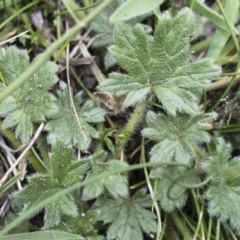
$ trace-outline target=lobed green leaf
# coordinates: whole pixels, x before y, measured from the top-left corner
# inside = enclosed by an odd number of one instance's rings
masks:
[[[74,234],[80,234],[84,239],[99,240],[104,240],[103,236],[99,235],[98,234],[96,229],[95,226],[97,219],[97,212],[93,210],[91,210],[87,211],[83,209],[83,204],[78,204],[78,216],[79,217],[75,218],[71,216],[65,216],[63,221],[56,227],[53,228],[55,229]]]
[[[222,221],[229,221],[233,229],[240,235],[240,216],[239,212],[240,202],[240,158],[236,157],[230,160],[232,147],[231,149],[230,144],[226,144],[223,139],[218,139],[217,153],[205,161],[202,165],[203,170],[208,174],[208,176],[211,180],[211,184],[205,194],[205,197],[209,200],[208,210],[210,215],[218,217]]]
[[[150,211],[146,209],[151,207],[152,202],[150,196],[147,194],[145,189],[141,189],[135,193],[135,194],[131,199],[127,198],[112,199],[108,198],[101,198],[96,201],[96,210],[98,213],[98,220],[106,223],[110,223],[110,227],[108,228],[107,235],[108,239],[124,239],[139,240],[143,239],[142,231],[148,233],[152,233],[156,232],[156,222],[155,220],[156,216]]]
[[[49,131],[48,137],[48,141],[53,144],[60,141],[67,145],[71,144],[83,150],[87,150],[90,144],[92,138],[98,138],[98,133],[96,129],[92,127],[90,123],[96,123],[104,121],[105,111],[99,107],[95,107],[93,101],[89,100],[83,104],[81,93],[75,95],[74,99],[74,103],[76,108],[78,120],[76,118],[70,99],[69,94],[67,89],[62,91],[58,91],[58,98],[56,102],[60,110],[52,118],[53,120],[48,121],[45,127],[46,130]],[[79,121],[81,126],[79,126]]]
[[[96,198],[100,195],[106,190],[111,195],[116,198],[119,197],[126,197],[128,194],[128,188],[127,181],[126,177],[119,174],[115,175],[112,175],[93,183],[94,184],[88,185],[86,186],[83,191],[82,199],[86,201],[92,199]],[[86,179],[86,181],[99,174],[103,172],[107,172],[120,168],[126,167],[129,165],[119,160],[108,160],[106,163],[106,158],[107,156],[105,152],[101,151],[100,153],[97,153],[90,158],[92,168],[88,173]]]
[[[14,92],[0,103],[0,115],[4,117],[3,128],[16,127],[16,137],[19,137],[22,143],[28,144],[33,132],[33,123],[44,121],[58,111],[58,108],[55,102],[55,97],[48,92],[58,80],[57,76],[54,74],[57,70],[57,65],[52,62],[47,62],[34,74],[32,78],[25,82],[23,86]],[[9,47],[6,52],[5,56],[0,58],[0,72],[5,83],[1,83],[1,88],[3,89],[17,78],[21,73],[27,69],[29,62],[27,52],[14,47]],[[34,61],[37,61],[37,57]]]
[[[87,170],[90,166],[89,161],[85,159],[86,160],[77,160],[75,156],[72,148],[66,148],[62,143],[58,143],[53,146],[53,152],[50,157],[50,169],[48,174],[41,174],[34,176],[28,178],[29,181],[27,186],[17,193],[16,197],[24,203],[26,204],[25,211],[47,198],[51,196],[70,185],[74,184],[81,179]],[[45,211],[44,220],[44,228],[47,229],[59,224],[61,220],[61,216],[64,215],[75,217],[78,215],[78,211],[77,206],[73,197],[71,194],[67,194],[56,200],[52,202],[48,205],[44,207]]]
[[[204,124],[212,121],[216,116],[216,114],[201,114],[192,116],[185,114],[178,114],[177,118],[173,116],[167,116],[163,114],[157,114],[151,111],[150,110],[147,114],[146,120],[149,127],[142,130],[142,134],[143,136],[157,141],[157,143],[151,150],[151,161],[175,161],[184,163],[189,164],[195,155],[194,145],[199,144],[210,141],[210,137],[208,133],[204,131]]]
[[[110,78],[103,82],[98,87],[99,90],[113,93],[117,95],[127,95],[124,105],[127,106],[134,105],[140,102],[150,94],[154,94],[170,114],[175,115],[177,111],[188,113],[194,115],[198,110],[198,98],[192,90],[202,88],[208,85],[212,79],[218,76],[221,72],[221,68],[213,63],[212,59],[205,59],[191,63],[190,59],[189,42],[190,35],[193,34],[195,23],[193,13],[186,8],[179,12],[176,17],[172,19],[165,14],[156,26],[153,39],[147,34],[142,25],[138,24],[133,27],[131,25],[124,23],[115,24],[115,28],[114,37],[115,45],[109,48],[110,51],[124,70],[128,72],[128,75],[114,73],[110,74]]]

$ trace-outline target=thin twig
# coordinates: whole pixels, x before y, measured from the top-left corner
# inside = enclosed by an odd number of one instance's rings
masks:
[[[0,188],[4,182],[5,182],[9,175],[13,170],[19,163],[21,160],[26,154],[31,147],[33,145],[40,134],[42,130],[44,127],[44,123],[41,123],[41,124],[35,134],[33,138],[29,144],[19,157],[16,161],[8,170],[5,174],[0,181]]]
[[[79,119],[76,109],[73,99],[73,97],[71,89],[70,81],[69,66],[69,43],[66,48],[66,70],[67,80],[68,84],[69,96],[72,106],[74,113],[75,116],[81,132],[86,142],[87,142],[88,139],[87,138],[85,134],[82,126]],[[68,26],[67,27],[68,29]]]
[[[149,191],[151,198],[153,202],[153,206],[155,209],[158,221],[157,234],[156,239],[159,239],[162,229],[161,214],[160,209],[157,202],[155,198],[154,192],[149,178],[147,169],[148,168],[144,167],[144,171],[145,177]],[[143,163],[146,163],[145,154],[145,143],[144,138],[142,138],[141,149],[141,159]]]
[[[8,42],[21,36],[30,31],[28,30],[26,31],[21,33],[15,36],[4,41],[0,43],[0,45],[2,45]]]
[[[14,153],[18,152],[23,149],[23,148],[27,145],[23,144],[16,149],[14,150],[6,145],[3,141],[3,139],[0,139],[0,145],[5,149],[10,152]]]
[[[205,91],[211,91],[223,88],[227,86],[231,81],[232,77],[226,77],[221,80],[220,80],[214,82],[210,85],[205,88]],[[239,82],[240,81],[240,77],[239,76],[237,77],[236,78],[233,84],[235,84]]]
[[[3,140],[4,139],[1,139],[0,144],[0,145],[5,151],[6,155],[6,159],[9,165],[10,166],[14,165],[13,164],[16,160],[16,159],[13,154],[8,150],[11,149],[7,147]],[[23,189],[22,188],[22,186],[19,180],[18,180],[16,184],[17,184],[18,191],[19,190]],[[18,171],[15,167],[13,170],[13,174],[14,176],[18,174]]]

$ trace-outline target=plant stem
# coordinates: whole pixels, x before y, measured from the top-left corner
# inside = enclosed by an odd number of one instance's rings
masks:
[[[216,238],[214,239],[219,240],[220,238],[220,220],[217,220],[216,233]]]
[[[199,213],[199,217],[197,226],[193,237],[193,240],[196,240],[198,235],[199,230],[202,224],[203,215],[204,209],[204,204],[202,204],[202,207],[200,212]]]
[[[152,200],[153,203],[151,204],[154,206],[156,213],[158,221],[157,228],[157,234],[156,238],[157,240],[161,237],[160,236],[162,229],[161,216],[159,207],[157,202],[155,198],[155,194],[154,194],[153,190],[148,174],[147,168],[145,167],[144,166],[144,171],[145,177],[147,184]],[[145,154],[145,140],[142,136],[141,152],[141,156],[143,164],[144,163],[146,163]]]
[[[124,136],[125,137],[117,141],[116,151],[116,155],[119,156],[120,151],[123,149],[126,143],[133,132],[139,120],[144,112],[146,108],[146,101],[143,101],[139,104],[138,104],[136,108],[124,130],[123,129],[119,135],[121,137],[120,135],[123,134]]]
[[[209,220],[208,228],[207,231],[208,229],[207,234],[207,240],[210,240],[211,239],[212,225],[212,217],[210,217]]]

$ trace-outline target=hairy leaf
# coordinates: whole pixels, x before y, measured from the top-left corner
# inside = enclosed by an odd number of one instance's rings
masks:
[[[17,127],[15,133],[21,140],[25,144],[29,143],[33,130],[33,123],[44,121],[57,112],[58,108],[55,102],[55,97],[47,91],[59,80],[55,74],[58,66],[52,62],[47,62],[27,81],[26,81],[24,85],[15,91],[0,103],[0,115],[5,117],[3,124],[3,128]],[[0,72],[5,82],[0,84],[1,91],[3,90],[18,77],[21,73],[27,69],[29,63],[27,51],[22,51],[15,47],[9,47],[6,52],[5,56],[0,58]],[[37,61],[36,57],[35,61]]]
[[[147,194],[145,189],[141,189],[131,198],[121,198],[117,199],[101,198],[95,203],[98,214],[98,220],[106,223],[110,223],[110,226],[107,231],[107,235],[108,239],[124,239],[139,240],[143,239],[142,231],[148,233],[152,233],[156,232],[156,227],[155,214],[145,208],[149,208],[153,205],[150,196]]]
[[[167,116],[163,114],[157,114],[153,112],[149,111],[146,119],[149,127],[142,130],[142,134],[143,136],[154,140],[158,142],[151,150],[151,161],[175,161],[185,163],[189,163],[195,155],[194,146],[195,144],[199,144],[210,141],[210,137],[208,133],[204,131],[205,125],[207,123],[217,116],[214,114],[201,114],[192,116],[185,114],[178,114],[178,117],[171,116]]]
[[[89,200],[97,197],[101,194],[106,190],[111,195],[116,198],[119,197],[126,197],[128,194],[128,188],[127,181],[126,177],[125,177],[120,174],[116,174],[101,179],[101,180],[97,181],[90,185],[88,185],[84,188],[83,193],[82,199],[85,200]],[[101,151],[100,153],[97,153],[90,158],[91,164],[91,170],[89,171],[87,175],[86,180],[90,179],[95,176],[99,175],[100,173],[107,172],[129,166],[125,163],[118,160],[110,160],[106,161],[107,154],[105,152]]]
[[[64,220],[57,226],[53,228],[57,230],[62,230],[62,231],[74,234],[78,234],[85,238],[83,239],[100,240],[104,240],[103,236],[97,234],[97,230],[95,229],[94,224],[96,224],[97,218],[97,212],[93,210],[89,211],[84,211],[83,207],[81,206],[84,204],[78,204],[78,216],[79,217],[75,218],[71,216],[66,216],[65,215]]]
[[[211,180],[211,184],[208,189],[205,195],[209,201],[208,210],[211,216],[216,216],[222,221],[229,221],[233,229],[235,229],[240,236],[240,214],[239,210],[240,206],[240,157],[236,157],[230,160],[232,147],[231,149],[230,144],[226,144],[223,139],[218,139],[217,153],[204,162],[202,166],[203,170],[205,170]]]
[[[16,194],[16,197],[26,204],[25,210],[27,210],[49,197],[60,191],[68,186],[73,184],[80,180],[88,169],[90,165],[88,160],[77,160],[75,156],[72,148],[68,148],[64,147],[62,143],[58,143],[53,146],[53,152],[50,158],[50,173],[46,174],[40,174],[35,176],[29,177],[29,182],[27,186],[22,190]],[[59,224],[61,219],[61,215],[63,214],[74,217],[78,216],[78,211],[73,196],[70,194],[66,194],[66,195],[54,201],[45,207],[44,228],[47,229]]]
[[[86,150],[88,148],[92,138],[98,138],[98,133],[96,129],[91,126],[92,123],[96,123],[104,121],[104,117],[105,111],[101,108],[94,106],[93,101],[89,100],[83,104],[81,93],[75,95],[74,100],[74,104],[76,108],[78,120],[74,113],[73,107],[70,100],[69,93],[67,89],[62,91],[58,91],[58,98],[57,102],[59,109],[58,113],[54,115],[50,121],[46,124],[45,129],[49,131],[48,140],[51,144],[53,144],[58,141],[62,141],[65,145],[72,144],[82,150]]]
[[[149,36],[144,30],[143,26],[138,24],[133,27],[125,23],[120,23],[115,25],[114,40],[116,44],[109,49],[121,67],[128,72],[128,75],[117,73],[112,73],[107,80],[101,83],[98,88],[99,90],[113,93],[117,95],[128,95],[123,105],[128,106],[136,104],[143,100],[149,95],[156,95],[158,99],[169,113],[175,115],[177,110],[184,113],[195,114],[198,110],[197,101],[198,99],[192,90],[202,88],[209,84],[210,80],[218,76],[221,72],[221,68],[213,63],[212,59],[205,59],[191,63],[190,59],[189,42],[189,36],[193,33],[195,24],[193,13],[189,9],[185,8],[184,10],[180,11],[176,17],[172,19],[165,14],[156,26],[153,40],[150,40]]]

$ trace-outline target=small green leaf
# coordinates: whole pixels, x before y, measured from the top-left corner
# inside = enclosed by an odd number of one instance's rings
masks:
[[[25,71],[29,64],[29,59],[28,54],[26,50],[20,50],[16,47],[14,46],[12,46],[7,49],[5,56],[1,56],[0,61],[0,69],[1,73],[6,85],[8,85],[14,81],[21,73]]]
[[[110,151],[114,153],[114,145],[110,138],[106,137],[104,138],[104,142]]]
[[[164,0],[147,0],[143,1],[135,0],[128,0],[122,4],[112,15],[110,18],[110,22],[114,22],[127,20],[137,16],[145,14],[157,8],[163,1]]]
[[[91,126],[92,123],[96,123],[104,121],[105,111],[101,108],[95,106],[92,100],[87,101],[83,104],[81,93],[78,93],[74,98],[74,102],[76,109],[78,115],[77,116],[79,121],[77,121],[70,99],[69,94],[67,89],[62,91],[58,91],[58,98],[56,102],[59,108],[58,113],[54,115],[50,121],[46,124],[45,129],[49,131],[48,140],[52,145],[58,141],[62,141],[65,145],[72,144],[82,150],[87,150],[90,144],[92,138],[98,138],[98,133],[96,129]],[[79,122],[82,128],[82,130],[79,125]]]
[[[194,90],[197,89],[202,89],[209,84],[212,79],[218,76],[221,72],[221,68],[213,63],[212,59],[205,59],[194,62],[190,61],[189,38],[193,33],[195,25],[194,16],[191,10],[186,8],[179,12],[176,17],[172,19],[167,15],[163,15],[155,28],[154,38],[147,34],[142,25],[138,24],[133,27],[131,25],[124,23],[115,24],[115,32],[114,37],[115,45],[109,48],[110,51],[116,59],[119,64],[129,74],[111,73],[108,78],[97,87],[101,91],[110,92],[118,96],[127,95],[124,102],[124,106],[134,105],[139,103],[150,95],[155,95],[169,113],[175,115],[177,111],[188,113],[194,115],[198,110],[198,103],[199,99]]]
[[[58,79],[55,73],[57,69],[57,65],[52,62],[47,62],[34,74],[32,78],[27,81],[22,87],[18,89],[0,103],[0,112],[1,116],[5,116],[7,114],[3,122],[3,128],[16,127],[16,136],[19,137],[22,143],[28,144],[33,132],[33,123],[44,121],[51,116],[56,113],[58,109],[55,103],[55,97],[48,92],[58,80]],[[1,88],[3,89],[14,81],[21,73],[27,69],[29,62],[27,52],[20,50],[15,47],[9,47],[4,57],[0,57],[0,71],[6,85],[1,84]],[[35,61],[37,61],[36,57]]]
[[[240,206],[240,158],[236,157],[230,160],[232,148],[230,144],[226,144],[223,139],[218,139],[217,153],[205,161],[202,166],[203,169],[208,175],[211,180],[211,184],[206,192],[205,196],[209,201],[208,210],[210,215],[218,217],[222,221],[229,221],[233,229],[240,235],[240,214],[239,210]]]
[[[112,175],[102,179],[99,181],[97,181],[90,185],[88,185],[84,188],[83,193],[82,199],[85,200],[89,200],[97,197],[102,194],[105,190],[107,190],[109,194],[116,198],[119,197],[126,197],[128,194],[128,188],[127,181],[126,177],[123,176],[119,174],[115,175]],[[105,152],[101,151],[100,153],[97,153],[90,158],[92,168],[88,173],[86,179],[90,179],[95,176],[101,174],[99,173],[107,172],[120,168],[126,167],[129,166],[125,163],[118,160],[110,160],[106,161],[107,156]]]
[[[152,202],[150,196],[147,194],[145,189],[140,189],[142,190],[137,191],[132,198],[121,198],[117,199],[101,198],[96,201],[96,210],[98,213],[98,220],[104,222],[105,224],[110,223],[110,226],[107,231],[107,239],[124,239],[139,240],[143,239],[142,231],[148,234],[156,232],[156,228],[155,214],[145,208],[151,208]]]
[[[68,148],[64,147],[60,142],[53,146],[53,152],[50,157],[50,174],[40,174],[35,176],[29,177],[29,181],[28,185],[16,194],[16,197],[26,204],[25,211],[47,198],[51,196],[70,185],[71,185],[82,179],[83,176],[90,166],[89,161],[85,159],[86,160],[77,160],[75,156],[72,148]],[[76,204],[72,195],[67,193],[66,195],[53,202],[45,207],[44,228],[47,229],[59,224],[61,219],[61,215],[64,214],[69,216],[76,217],[78,213]]]
[[[204,131],[204,124],[209,122],[216,118],[216,114],[200,114],[195,116],[191,116],[186,114],[178,114],[178,117],[171,116],[167,116],[163,114],[157,114],[153,112],[149,111],[146,119],[149,127],[142,130],[142,135],[158,142],[151,150],[151,161],[175,161],[184,163],[189,164],[195,155],[194,146],[195,144],[199,144],[210,141],[210,137],[208,133]]]
[[[75,234],[79,234],[85,238],[83,239],[100,240],[104,240],[103,236],[99,235],[98,236],[97,230],[95,226],[97,219],[98,215],[96,211],[94,210],[84,211],[83,206],[84,204],[78,204],[78,217],[76,218],[71,217],[73,216],[65,216],[61,223],[56,227],[54,227],[55,230],[59,230],[70,233]]]

